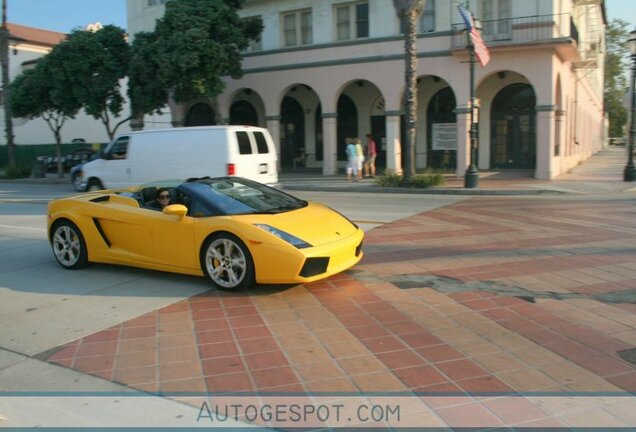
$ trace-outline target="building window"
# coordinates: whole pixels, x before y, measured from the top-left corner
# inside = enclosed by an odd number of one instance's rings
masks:
[[[165,4],[167,0],[147,0],[147,6],[150,7],[157,6]]]
[[[256,39],[252,40],[249,45],[245,51],[248,52],[262,51],[262,33],[258,35]],[[260,14],[259,16],[246,17],[245,19],[261,18]]]
[[[362,2],[341,6],[337,6],[335,11],[336,27],[336,40],[348,40],[369,37],[369,10],[367,2]]]
[[[290,12],[282,14],[283,28],[283,42],[285,47],[289,47],[301,45],[307,45],[311,44],[313,40],[312,29],[312,15],[310,10],[304,10],[300,11]]]
[[[254,52],[255,51],[261,51],[262,49],[262,42],[260,34],[257,38],[257,39],[251,41],[249,47],[248,46],[248,51]]]
[[[510,21],[511,13],[511,4],[510,0],[482,0],[481,5],[483,30],[483,34],[491,39],[499,40],[508,39],[511,37],[511,25]]]
[[[435,32],[435,0],[428,0],[420,18],[420,30],[422,33]]]

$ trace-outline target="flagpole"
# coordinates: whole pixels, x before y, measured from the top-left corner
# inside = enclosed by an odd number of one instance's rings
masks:
[[[477,125],[475,115],[475,99],[474,94],[475,72],[475,66],[476,62],[474,45],[470,40],[470,36],[468,36],[469,43],[468,47],[469,57],[470,82],[469,86],[470,92],[470,130],[469,134],[470,140],[470,163],[465,173],[464,184],[465,188],[474,188],[478,187],[479,180],[479,176],[475,162],[477,157]]]
[[[475,65],[476,63],[475,46],[469,32],[467,32],[467,47],[469,55],[469,65],[470,77],[469,81],[470,99],[470,130],[469,134],[470,140],[470,163],[465,173],[464,186],[466,188],[477,188],[479,183],[479,175],[476,164],[478,144],[478,134],[477,125],[478,119],[475,110],[476,109],[475,96]]]
[[[478,59],[482,66],[486,66],[491,58],[487,48],[480,35],[481,25],[480,21],[474,18],[473,14],[467,8],[455,3],[466,28],[467,46],[469,57],[469,67],[470,75],[469,79],[470,103],[469,160],[469,165],[465,173],[465,177],[464,188],[474,188],[478,187],[479,179],[479,174],[477,168],[478,133],[478,125],[479,117],[477,111],[478,107],[476,103],[475,92],[475,64]]]

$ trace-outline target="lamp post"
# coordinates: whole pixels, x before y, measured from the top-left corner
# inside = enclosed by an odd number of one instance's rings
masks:
[[[632,74],[630,86],[631,96],[631,103],[630,124],[628,140],[628,161],[624,171],[624,181],[636,181],[636,168],[634,164],[634,140],[636,132],[635,116],[636,112],[636,90],[635,86],[636,72],[636,29],[630,33],[628,41],[632,64],[631,65],[631,70]]]
[[[467,47],[469,55],[469,64],[470,76],[469,80],[470,98],[470,130],[469,134],[470,140],[470,163],[465,173],[464,188],[474,188],[478,187],[479,180],[479,176],[476,164],[478,144],[478,117],[476,111],[477,107],[475,97],[474,84],[475,86],[475,67],[476,61],[475,46],[470,36],[467,32],[467,39],[468,43]],[[481,32],[481,23],[479,19],[474,19],[474,25],[476,30]]]

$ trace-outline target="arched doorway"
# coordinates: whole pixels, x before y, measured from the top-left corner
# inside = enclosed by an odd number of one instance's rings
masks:
[[[435,169],[440,169],[454,171],[456,167],[456,159],[457,153],[456,149],[443,148],[443,141],[439,141],[433,142],[433,125],[440,125],[436,128],[456,128],[456,101],[454,93],[450,87],[445,87],[437,92],[429,102],[427,112],[427,167]]]
[[[536,101],[535,92],[530,85],[522,83],[515,83],[502,88],[493,100],[491,115],[491,168],[498,169],[534,169],[536,165],[536,115],[535,111]]]
[[[358,117],[356,105],[351,98],[345,95],[341,95],[339,98],[337,108],[337,160],[346,160],[346,155],[345,150],[346,146],[345,141],[346,138],[355,138],[358,134]]]
[[[297,100],[288,96],[284,96],[281,106],[280,138],[281,146],[281,168],[294,168],[294,160],[305,150],[305,120],[303,108]]]
[[[256,110],[251,103],[243,100],[233,103],[230,109],[230,125],[245,125],[258,126],[258,116]]]
[[[188,112],[186,117],[185,126],[198,126],[217,125],[216,116],[214,111],[208,104],[204,103],[197,103],[190,108]]]

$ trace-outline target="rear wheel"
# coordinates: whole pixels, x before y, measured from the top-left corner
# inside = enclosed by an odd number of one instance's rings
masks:
[[[104,188],[101,182],[97,179],[93,179],[95,178],[89,180],[87,187],[87,191],[94,191],[103,190]]]
[[[243,290],[253,285],[255,281],[255,274],[253,261],[248,249],[238,237],[228,233],[220,233],[210,237],[205,243],[201,255],[201,263],[203,271],[210,279],[215,286],[223,290]]]
[[[86,266],[88,262],[87,255],[86,245],[82,235],[78,227],[68,220],[64,220],[55,224],[51,231],[51,242],[55,258],[59,264],[68,269],[77,269]]]

